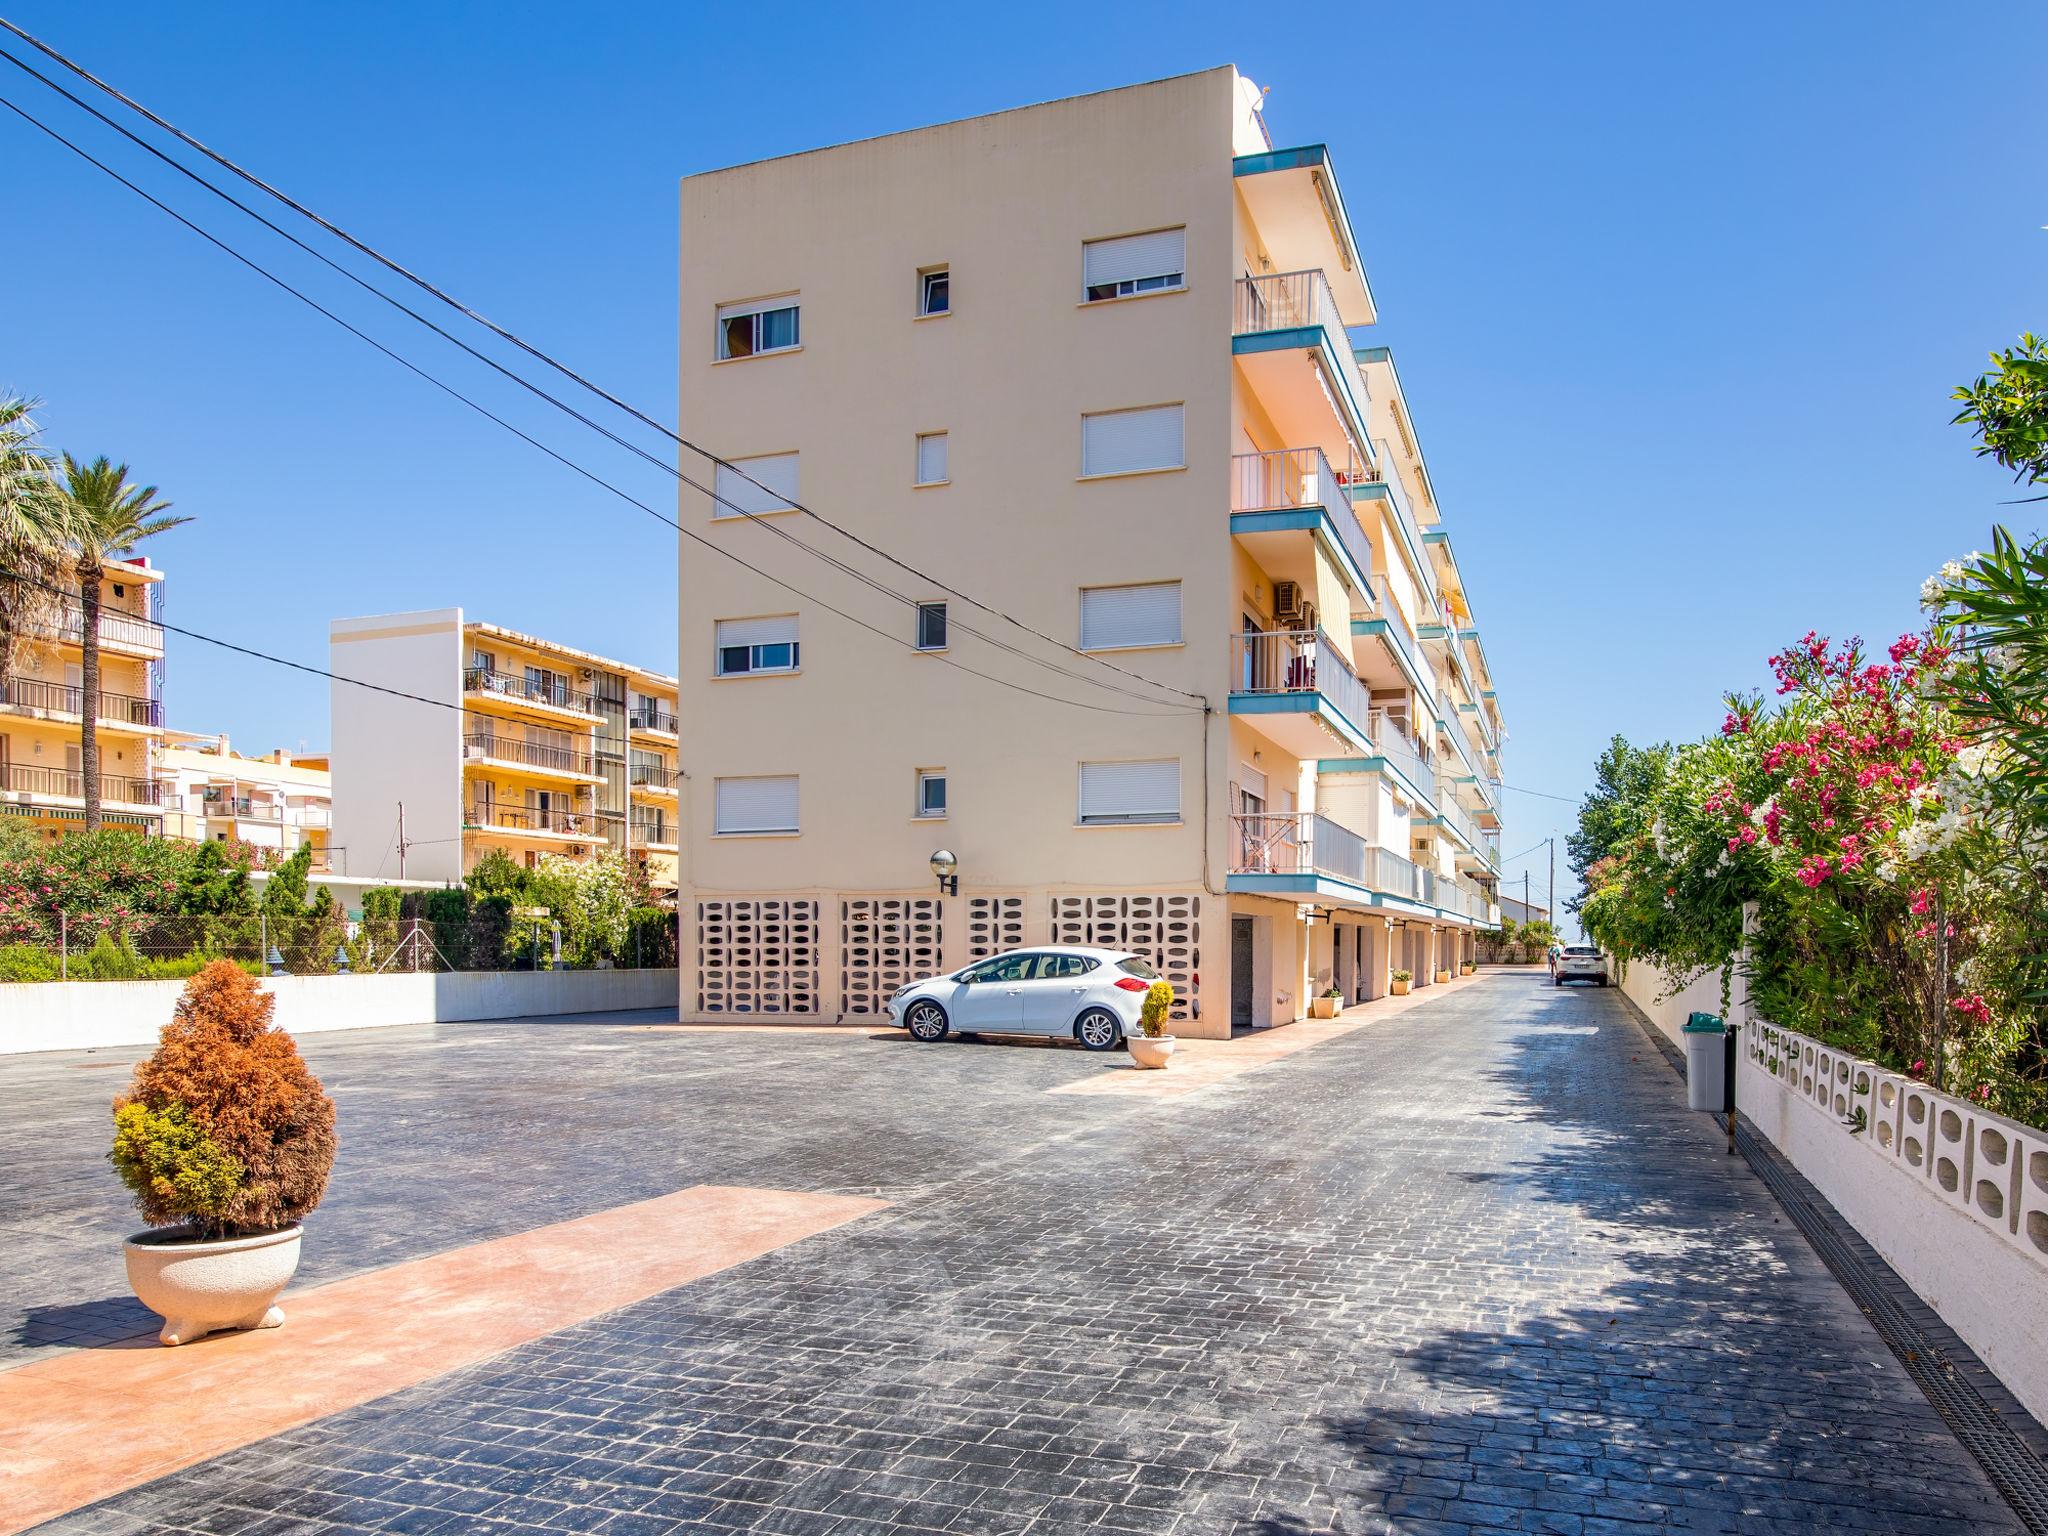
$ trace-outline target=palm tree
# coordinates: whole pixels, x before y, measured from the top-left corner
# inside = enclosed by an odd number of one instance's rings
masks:
[[[98,831],[101,825],[101,802],[96,724],[99,690],[101,588],[108,559],[126,556],[137,543],[192,519],[164,516],[171,504],[159,500],[156,486],[130,486],[127,465],[113,465],[104,455],[83,466],[67,452],[63,456],[64,484],[72,515],[69,533],[80,597],[82,650],[81,767],[86,831]]]
[[[59,486],[50,457],[40,446],[38,429],[30,414],[39,402],[0,394],[0,700],[5,698],[20,647],[28,638],[53,628],[61,611],[60,587],[68,563],[71,505]]]

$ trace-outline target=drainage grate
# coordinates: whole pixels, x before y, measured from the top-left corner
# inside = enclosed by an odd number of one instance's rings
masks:
[[[1972,1371],[1990,1375],[1960,1339],[1931,1337],[1900,1299],[1904,1284],[1852,1230],[1845,1231],[1836,1212],[1748,1121],[1738,1119],[1737,1146],[1751,1167],[1966,1450],[1974,1457],[2007,1504],[2035,1536],[2048,1536],[2048,1466],[2030,1443],[1979,1393],[1968,1377]],[[1683,1058],[1664,1036],[1637,1016],[1638,1024],[1671,1066],[1683,1076]]]

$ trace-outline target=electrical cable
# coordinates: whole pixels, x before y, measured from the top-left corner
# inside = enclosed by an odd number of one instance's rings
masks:
[[[738,465],[693,442],[584,377],[259,178],[88,71],[74,61],[2,17],[0,26],[196,151],[427,293],[688,451],[695,453],[876,556],[948,594],[1072,655],[1148,685],[1209,705],[1205,696],[1142,675],[1059,640],[951,586],[803,504],[758,481]],[[679,471],[469,346],[421,315],[306,245],[198,174],[140,139],[19,59],[0,50],[1,56],[198,183],[376,296],[600,434],[691,484]],[[829,559],[811,546],[792,540],[800,547]]]
[[[855,617],[747,561],[717,543],[695,533],[517,427],[380,342],[150,194],[2,94],[1,104],[197,235],[401,366],[559,463],[697,543],[780,588],[898,646],[932,657],[965,673],[1033,697],[1095,712],[1154,718],[1198,712],[1185,706],[1168,706],[1160,710],[1133,710],[1069,699],[986,673],[936,651],[925,649]],[[1143,698],[1111,683],[1083,678],[1045,661],[1023,657],[1089,685],[1165,706],[1167,701]],[[756,515],[686,477],[686,482],[743,515]],[[948,626],[981,639],[989,639],[963,624]],[[243,649],[207,636],[193,634],[192,638]]]

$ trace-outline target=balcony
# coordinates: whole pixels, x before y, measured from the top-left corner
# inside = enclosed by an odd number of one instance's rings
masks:
[[[629,770],[629,782],[634,789],[660,795],[672,795],[677,791],[678,775],[675,770],[666,767],[648,764],[633,764]]]
[[[110,651],[153,658],[162,657],[164,650],[164,632],[161,626],[147,619],[116,610],[101,608],[97,628],[102,647]],[[84,616],[82,607],[75,603],[64,603],[54,624],[35,626],[35,632],[71,645],[82,645],[84,636]]]
[[[16,764],[0,764],[0,787],[13,794],[83,801],[84,779],[80,772]],[[161,803],[162,787],[157,781],[121,776],[102,775],[100,779],[100,797],[102,801],[131,805],[157,805]]]
[[[463,691],[488,699],[500,699],[519,704],[530,704],[596,718],[600,715],[599,699],[592,693],[570,689],[561,679],[549,677],[530,677],[478,667],[466,667],[463,673]]]
[[[652,818],[635,815],[630,822],[631,844],[635,848],[672,850],[678,847],[678,823],[664,818]]]
[[[1230,527],[1268,576],[1298,582],[1313,590],[1316,568],[1299,533],[1308,530],[1354,593],[1354,611],[1371,611],[1375,601],[1369,578],[1373,567],[1373,549],[1352,509],[1347,487],[1357,474],[1355,468],[1340,475],[1320,448],[1308,448],[1234,455]]]
[[[1435,674],[1425,657],[1387,575],[1383,571],[1371,578],[1376,600],[1376,617],[1352,619],[1352,635],[1376,636],[1381,645],[1361,662],[1360,669],[1375,686],[1413,688],[1429,698],[1436,693]]]
[[[598,778],[595,758],[592,754],[569,748],[538,743],[476,731],[465,738],[465,756],[472,760],[483,759],[526,768],[544,774],[591,779]]]
[[[1405,723],[1383,711],[1374,711],[1368,720],[1375,754],[1403,778],[1415,798],[1428,806],[1438,778],[1435,759],[1425,746],[1409,735]]]
[[[672,736],[678,734],[677,717],[672,710],[650,705],[637,707],[630,711],[628,718],[629,727],[632,731],[657,733]]]
[[[517,836],[595,840],[602,836],[599,819],[593,812],[550,809],[521,805],[501,805],[491,803],[470,805],[464,812],[464,830],[497,832]]]
[[[1258,728],[1298,759],[1315,759],[1326,755],[1333,741],[1361,751],[1372,750],[1364,724],[1370,712],[1370,695],[1327,634],[1319,629],[1241,633],[1231,637],[1234,671],[1229,707],[1232,714],[1261,717]]]
[[[1435,877],[1395,851],[1369,843],[1365,838],[1318,812],[1233,814],[1227,886],[1230,890],[1298,897],[1342,904],[1360,910],[1397,904],[1431,906],[1426,895],[1435,893]]]
[[[13,675],[0,682],[0,710],[78,718],[83,710],[83,688]],[[160,700],[101,691],[96,718],[100,723],[117,727],[128,726],[148,730],[161,729],[162,709]]]
[[[1354,500],[1372,500],[1386,503],[1394,513],[1394,523],[1406,550],[1408,561],[1423,587],[1426,601],[1433,609],[1437,601],[1433,569],[1426,555],[1424,535],[1394,467],[1391,451],[1383,439],[1375,441],[1376,461],[1364,478],[1353,487],[1351,493]]]
[[[1233,352],[1272,420],[1296,442],[1319,440],[1333,452],[1343,440],[1367,443],[1369,393],[1346,328],[1324,273],[1318,269],[1237,279],[1234,299]],[[1288,353],[1317,348],[1322,355],[1323,388],[1312,373],[1286,361]],[[1291,427],[1320,419],[1329,422],[1330,431],[1294,433]],[[1329,421],[1333,404],[1341,421]]]

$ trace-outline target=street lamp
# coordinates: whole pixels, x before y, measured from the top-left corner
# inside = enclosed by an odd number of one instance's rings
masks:
[[[945,895],[958,896],[957,859],[949,850],[941,849],[931,854],[929,866],[937,881],[940,892]]]

